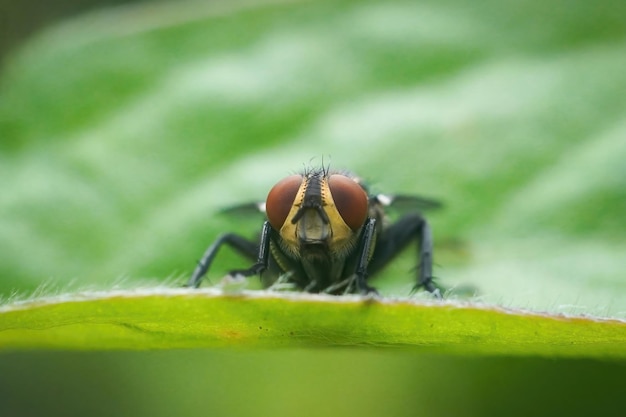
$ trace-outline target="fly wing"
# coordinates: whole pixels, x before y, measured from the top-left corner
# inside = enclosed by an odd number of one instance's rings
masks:
[[[253,215],[263,215],[266,213],[265,206],[265,201],[261,202],[254,202],[244,203],[224,208],[219,210],[219,213],[229,215],[243,217],[247,217]]]
[[[409,195],[397,195],[379,194],[372,197],[373,202],[377,203],[383,206],[391,208],[400,212],[419,211],[425,211],[443,208],[443,205],[440,201],[419,196]]]

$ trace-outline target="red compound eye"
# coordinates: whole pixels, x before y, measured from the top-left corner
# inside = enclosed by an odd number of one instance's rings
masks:
[[[336,208],[346,224],[354,231],[358,230],[364,223],[367,217],[368,211],[368,198],[362,187],[349,177],[338,174],[329,176],[328,183]]]
[[[293,175],[283,179],[272,188],[268,194],[266,201],[266,213],[269,221],[272,227],[277,230],[280,230],[284,223],[292,207],[297,194],[303,180],[302,175]]]

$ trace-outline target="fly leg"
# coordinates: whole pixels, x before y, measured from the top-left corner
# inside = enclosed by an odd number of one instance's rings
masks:
[[[415,213],[406,215],[383,231],[379,236],[376,245],[373,256],[370,262],[369,269],[372,273],[379,271],[385,266],[407,246],[411,241],[416,240],[418,244],[419,271],[414,291],[422,287],[440,299],[441,297],[440,291],[434,283],[432,275],[433,253],[433,241],[431,229],[427,222],[420,214]]]
[[[234,270],[229,272],[230,276],[242,275],[247,277],[252,275],[259,274],[267,268],[269,255],[269,240],[271,229],[269,222],[265,222],[263,226],[260,245],[253,242],[236,234],[231,233],[222,235],[211,245],[207,249],[195,269],[186,286],[195,288],[199,287],[203,277],[209,269],[221,246],[226,244],[248,259],[253,260],[256,258],[257,262],[250,268],[243,270]]]
[[[376,231],[376,220],[373,218],[369,218],[363,227],[363,230],[361,236],[357,253],[358,255],[354,281],[356,285],[356,290],[361,293],[366,294],[378,294],[375,288],[368,285],[366,282],[368,274],[368,266],[372,254]],[[348,288],[353,284],[349,283]]]

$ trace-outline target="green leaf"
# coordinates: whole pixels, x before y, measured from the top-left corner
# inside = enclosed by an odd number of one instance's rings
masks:
[[[243,347],[247,348],[356,346],[382,348],[397,348],[446,353],[564,357],[586,357],[626,360],[626,323],[588,318],[568,318],[452,302],[419,302],[402,300],[369,299],[353,296],[338,297],[306,294],[278,294],[265,291],[250,291],[228,294],[215,290],[206,291],[158,289],[87,293],[47,300],[32,301],[4,308],[0,313],[0,348],[54,348],[91,350],[220,347]]]
[[[144,333],[143,347],[178,347],[177,333],[152,315],[172,308],[181,328],[193,329],[196,318],[182,313],[184,309],[213,311],[238,305],[265,318],[283,309],[291,322],[269,322],[284,330],[329,325],[329,317],[347,315],[340,332],[361,329],[355,344],[379,344],[389,335],[389,344],[437,345],[466,352],[619,357],[626,314],[626,164],[626,47],[625,4],[577,2],[564,13],[559,2],[523,2],[503,9],[498,2],[343,1],[338,2],[194,3],[159,4],[91,14],[43,32],[10,61],[0,78],[0,178],[4,178],[0,209],[0,294],[27,293],[46,283],[63,288],[113,287],[120,280],[133,283],[147,278],[184,282],[204,248],[220,233],[231,230],[254,237],[261,220],[241,221],[216,214],[220,207],[263,198],[275,181],[307,164],[317,164],[331,155],[334,168],[349,168],[369,180],[376,191],[427,195],[444,201],[446,209],[432,215],[439,283],[454,289],[473,288],[478,293],[463,307],[361,304],[263,299],[168,297],[106,298],[80,303],[55,303],[13,311],[13,304],[5,307],[1,324],[13,323],[3,332],[9,346],[43,347],[48,339],[33,337],[41,323],[36,314],[78,323],[65,334],[67,347],[95,347],[100,318],[113,346],[140,338],[143,319],[165,334],[160,342]],[[406,296],[413,284],[414,255],[410,250],[372,283],[386,296]],[[209,278],[213,280],[244,262],[224,250]],[[358,320],[370,310],[378,324],[389,318],[387,333],[370,333]],[[410,333],[413,339],[392,338],[410,328],[400,310],[419,328],[441,321],[436,330]],[[211,334],[191,331],[180,339],[210,344]],[[465,343],[475,327],[478,337],[499,339],[482,345]],[[501,309],[544,312],[548,315],[504,314]],[[303,338],[281,338],[266,343],[304,343]],[[62,345],[50,320],[45,333]],[[533,336],[529,329],[536,325],[550,333]],[[601,318],[554,319],[561,314]],[[265,339],[251,337],[245,339],[252,347]],[[211,322],[223,329],[234,322]],[[127,322],[136,327],[116,327],[115,322]]]

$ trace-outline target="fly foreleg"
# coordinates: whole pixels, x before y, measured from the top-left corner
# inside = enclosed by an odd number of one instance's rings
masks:
[[[369,286],[366,282],[368,276],[369,264],[372,253],[374,242],[375,244],[376,222],[375,218],[369,218],[363,227],[362,233],[358,249],[358,253],[357,264],[355,274],[355,282],[357,291],[364,294],[378,294],[375,288]]]
[[[263,227],[260,246],[256,243],[236,234],[230,233],[222,235],[212,244],[206,250],[202,258],[198,263],[191,277],[186,285],[188,287],[198,288],[202,280],[203,276],[207,273],[219,250],[223,245],[227,245],[243,256],[253,261],[258,260],[252,267],[246,270],[235,270],[228,273],[232,276],[237,275],[249,276],[260,273],[267,267],[269,247],[269,237],[270,227],[267,221]]]
[[[256,263],[247,269],[233,270],[229,272],[229,276],[236,276],[238,275],[246,277],[263,273],[268,267],[270,255],[270,238],[272,231],[269,221],[265,221],[263,227],[261,234],[260,242],[258,246],[257,259]]]
[[[401,252],[410,242],[416,240],[418,244],[418,250],[419,268],[415,290],[421,287],[434,294],[437,298],[441,298],[440,291],[434,283],[432,275],[433,253],[433,241],[431,229],[428,223],[420,214],[414,213],[405,216],[383,231],[378,238],[372,259],[370,262],[369,269],[371,273],[379,271]]]

